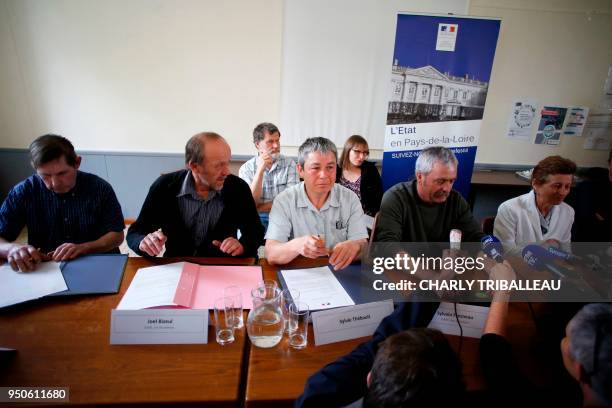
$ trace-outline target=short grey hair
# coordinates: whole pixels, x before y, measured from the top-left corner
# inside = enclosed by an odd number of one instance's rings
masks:
[[[612,304],[593,303],[584,306],[571,320],[568,325],[569,337],[569,353],[573,360],[579,362],[590,377],[590,386],[600,399],[607,404],[612,404]],[[597,340],[599,342],[598,350],[595,350]],[[597,368],[593,367],[596,359]]]
[[[453,151],[447,148],[439,146],[429,147],[421,151],[416,161],[415,168],[415,173],[429,174],[436,162],[441,162],[443,165],[457,167],[458,161]]]
[[[315,152],[319,152],[325,154],[332,152],[337,161],[337,149],[334,143],[330,140],[326,138],[320,137],[316,137],[312,138],[308,138],[299,148],[298,153],[298,164],[303,167],[307,158],[310,153]]]
[[[280,132],[277,126],[273,124],[268,122],[258,124],[253,131],[253,140],[254,144],[258,143],[264,139],[266,133],[271,135],[275,133],[278,133],[280,137]]]

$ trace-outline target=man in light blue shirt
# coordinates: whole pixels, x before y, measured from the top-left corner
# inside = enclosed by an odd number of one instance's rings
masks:
[[[318,137],[308,139],[299,147],[297,172],[305,181],[283,191],[274,201],[270,215],[268,230],[266,236],[265,254],[268,261],[274,264],[286,264],[299,255],[311,258],[329,255],[329,261],[336,270],[343,269],[359,256],[368,235],[363,219],[363,211],[358,198],[352,191],[336,183],[336,171],[337,151],[335,146],[330,140]]]
[[[246,181],[249,185],[264,227],[268,226],[268,218],[274,198],[287,188],[299,183],[296,165],[294,161],[280,154],[280,131],[273,123],[261,123],[254,128],[253,135],[253,141],[257,150],[258,154],[243,164],[239,170],[239,177]]]

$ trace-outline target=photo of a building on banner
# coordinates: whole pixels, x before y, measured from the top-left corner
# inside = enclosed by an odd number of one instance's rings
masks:
[[[482,119],[488,88],[488,82],[481,81],[466,73],[463,77],[458,77],[446,72],[441,72],[431,65],[415,68],[399,65],[397,58],[392,66],[392,92],[387,115],[387,125],[444,121]]]
[[[457,178],[453,187],[464,196],[468,196],[489,86],[500,25],[500,19],[488,18],[399,13],[397,19],[395,46],[391,63],[389,95],[387,105],[382,178],[384,191],[398,183],[414,178],[415,162],[421,150],[433,146],[443,146],[452,150],[459,160]]]

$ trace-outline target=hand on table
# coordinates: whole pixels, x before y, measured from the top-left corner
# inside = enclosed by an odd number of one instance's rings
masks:
[[[35,270],[38,263],[49,260],[48,256],[42,253],[37,249],[30,245],[23,245],[15,244],[9,251],[7,255],[7,261],[14,271],[19,271],[26,272]]]
[[[147,254],[151,256],[157,256],[162,250],[167,238],[161,230],[157,230],[157,231],[150,233],[144,237],[141,241],[139,245],[139,249]]]
[[[298,250],[299,254],[305,257],[310,258],[316,258],[328,255],[328,251],[325,245],[325,241],[319,237],[314,235],[308,235],[297,238]]]
[[[361,247],[361,243],[352,240],[348,240],[339,243],[335,245],[331,252],[329,262],[334,268],[337,271],[345,268],[357,257],[360,252]]]
[[[63,243],[53,251],[47,254],[52,260],[58,262],[70,260],[76,258],[89,252],[87,244]]]
[[[222,241],[216,240],[212,240],[212,244],[220,249],[224,253],[228,254],[232,256],[238,256],[244,254],[244,248],[240,241],[233,237],[228,237]]]

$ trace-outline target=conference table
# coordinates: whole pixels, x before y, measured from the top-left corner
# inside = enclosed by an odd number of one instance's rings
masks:
[[[245,407],[289,407],[302,392],[306,381],[309,376],[327,364],[348,353],[361,343],[368,340],[370,336],[331,344],[315,346],[312,325],[309,328],[307,348],[296,350],[289,347],[286,335],[276,348],[263,349],[251,346],[249,354],[248,374],[246,382]],[[545,386],[551,373],[542,363],[535,347],[537,334],[535,325],[527,303],[512,302],[509,307],[507,337],[512,345],[519,367],[535,385]],[[447,335],[450,344],[459,355],[463,368],[463,373],[468,392],[478,392],[486,389],[479,361],[479,339],[464,337],[461,341],[458,336]],[[328,265],[326,259],[314,260],[299,258],[289,264],[282,267],[271,265],[265,260],[260,261],[265,279],[278,280],[277,273],[280,269],[303,268]]]
[[[215,342],[214,330],[209,326],[209,343],[200,345],[109,345],[111,310],[116,307],[139,268],[170,262],[187,261],[203,264],[254,265],[254,259],[204,258],[158,259],[129,258],[119,293],[113,295],[48,298],[0,309],[0,347],[16,348],[18,352],[8,363],[0,367],[0,386],[70,387],[70,405],[121,405],[242,406],[253,407],[290,406],[301,393],[307,378],[328,363],[349,352],[368,337],[314,347],[312,325],[309,329],[308,346],[300,351],[289,347],[286,337],[274,348],[264,349],[251,346],[244,328],[236,333],[236,342],[222,347]],[[536,330],[527,305],[523,303],[511,303],[508,336],[521,367],[532,379],[548,378],[550,373],[540,364],[535,350]],[[485,388],[479,366],[477,339],[463,338],[460,355],[468,390],[476,392]],[[327,265],[327,259],[312,260],[301,258],[282,268],[295,268]],[[261,260],[264,279],[275,279],[280,268]],[[457,351],[460,339],[456,336],[446,336]]]
[[[0,347],[15,348],[17,353],[6,366],[0,368],[0,387],[69,387],[70,405],[113,405],[128,404],[200,406],[236,406],[240,399],[242,365],[249,346],[244,329],[237,332],[235,342],[222,347],[215,342],[214,328],[209,327],[208,344],[190,345],[109,345],[111,310],[116,307],[139,268],[178,261],[170,258],[129,258],[119,293],[113,295],[46,298],[0,310]],[[201,264],[221,264],[254,265],[255,259],[220,259],[182,258],[181,261],[194,261]],[[23,407],[24,403],[14,404]]]

